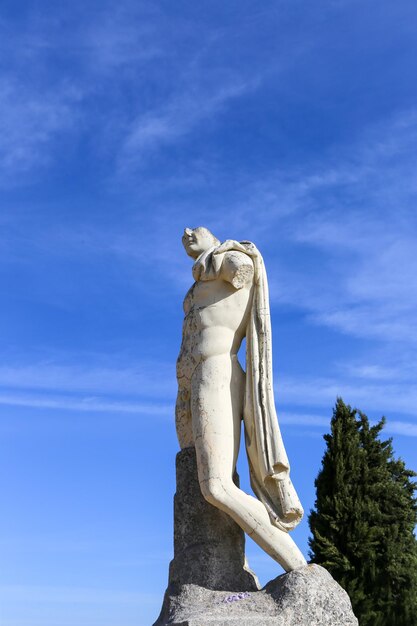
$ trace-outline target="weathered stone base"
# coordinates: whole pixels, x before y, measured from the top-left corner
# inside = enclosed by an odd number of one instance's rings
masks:
[[[177,489],[174,501],[174,558],[170,564],[168,587],[166,591],[161,612],[154,626],[355,626],[359,623],[353,614],[348,596],[325,569],[317,565],[311,565],[278,577],[269,583],[261,591],[255,575],[248,567],[245,560],[245,540],[243,531],[229,516],[206,502],[201,493],[197,477],[196,457],[194,448],[186,448],[176,456]]]
[[[178,596],[167,598],[170,607],[168,621],[163,622],[164,626],[326,626],[358,626],[358,622],[353,613],[348,595],[334,580],[325,569],[317,565],[309,565],[304,568],[280,576],[269,583],[261,591],[237,593],[210,590],[194,585],[184,585]]]

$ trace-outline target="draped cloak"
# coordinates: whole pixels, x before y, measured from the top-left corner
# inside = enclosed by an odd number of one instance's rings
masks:
[[[268,285],[262,256],[252,242],[228,240],[219,246],[210,248],[197,259],[193,267],[194,280],[213,280],[219,277],[225,253],[234,251],[244,253],[252,259],[254,269],[253,292],[246,332],[246,380],[244,410],[245,441],[250,473],[251,487],[258,498],[264,504],[274,525],[287,532],[291,530],[300,522],[303,515],[303,509],[289,475],[290,467],[278,423],[274,399],[272,368],[271,328]]]

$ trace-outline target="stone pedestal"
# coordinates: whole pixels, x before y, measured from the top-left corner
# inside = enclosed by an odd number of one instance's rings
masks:
[[[245,565],[245,534],[230,517],[207,502],[202,496],[198,481],[195,449],[191,447],[178,452],[176,459],[176,482],[177,488],[174,500],[174,559],[170,562],[168,584],[161,613],[154,626],[164,626],[172,623],[178,599],[182,592],[184,585],[190,585],[207,590],[227,590],[233,592],[242,592],[255,591],[260,588],[256,577]]]
[[[177,489],[174,501],[174,556],[169,569],[169,580],[160,616],[153,626],[358,626],[357,620],[353,614],[349,597],[325,569],[317,565],[309,565],[301,569],[277,577],[260,590],[256,577],[245,565],[245,542],[244,533],[230,517],[209,504],[202,497],[198,482],[194,448],[186,448],[177,455]]]

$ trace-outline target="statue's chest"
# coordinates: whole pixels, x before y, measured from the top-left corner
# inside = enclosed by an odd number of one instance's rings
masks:
[[[230,284],[221,279],[213,279],[215,280],[203,281],[199,281],[195,282],[187,293],[184,300],[184,311],[186,315],[193,309],[204,309],[218,304],[222,302],[231,295],[235,291]]]

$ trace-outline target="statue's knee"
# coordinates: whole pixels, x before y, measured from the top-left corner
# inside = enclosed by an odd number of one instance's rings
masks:
[[[230,490],[225,482],[220,479],[215,479],[210,479],[203,481],[200,485],[202,494],[207,501],[211,504],[215,506],[220,507],[229,506],[231,497]]]

